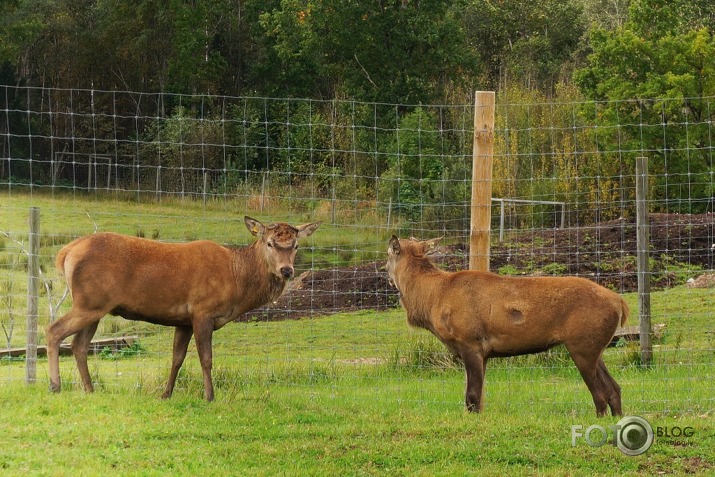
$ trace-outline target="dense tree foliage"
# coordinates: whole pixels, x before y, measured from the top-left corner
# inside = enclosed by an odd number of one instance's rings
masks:
[[[13,74],[4,81],[46,86],[167,92],[324,98],[347,97],[359,100],[411,104],[442,101],[475,88],[488,89],[513,79],[536,89],[552,90],[564,66],[572,59],[586,28],[581,0],[496,1],[476,0],[438,0],[427,2],[400,0],[345,1],[341,0],[205,0],[188,2],[175,0],[1,0],[0,61]]]
[[[715,1],[701,0],[267,0],[0,0],[0,84],[58,87],[40,102],[51,113],[32,118],[12,113],[0,119],[0,131],[29,129],[44,131],[35,143],[10,134],[0,146],[21,154],[48,155],[90,147],[93,153],[142,156],[147,163],[187,170],[225,170],[214,182],[224,188],[267,170],[290,168],[291,185],[309,177],[315,193],[329,195],[341,189],[361,196],[394,200],[403,214],[447,216],[447,210],[422,210],[422,203],[463,200],[469,170],[440,162],[440,156],[469,149],[462,134],[443,134],[460,129],[464,114],[437,114],[423,105],[469,104],[472,90],[496,90],[502,105],[495,176],[504,179],[495,186],[495,194],[588,203],[627,199],[625,189],[612,180],[630,170],[636,153],[654,157],[654,171],[663,178],[656,188],[660,197],[685,199],[679,210],[703,210],[714,195],[711,99],[715,96]],[[107,129],[127,132],[118,146],[97,142],[85,145],[69,136],[88,137]],[[71,118],[58,112],[71,107],[92,111],[89,118]],[[115,111],[133,111],[138,116],[158,118],[154,124],[116,115]],[[206,143],[229,143],[234,150],[210,151]],[[267,102],[255,98],[312,98],[308,101]],[[17,100],[2,90],[0,103],[12,106]],[[176,181],[182,189],[191,187],[182,171]],[[48,181],[62,171],[42,171]],[[21,164],[12,166],[15,174],[25,174]],[[140,92],[143,96],[110,93],[121,91]],[[112,124],[98,120],[103,111]],[[379,187],[368,178],[383,177]],[[223,121],[233,116],[244,118],[239,122]],[[372,128],[356,128],[355,124],[373,124]]]
[[[658,196],[669,199],[681,211],[705,211],[713,194],[712,178],[715,162],[713,155],[711,126],[715,113],[708,107],[715,92],[715,38],[713,34],[715,6],[712,2],[683,0],[635,0],[631,6],[630,20],[616,30],[595,29],[590,36],[592,52],[588,58],[588,65],[578,72],[577,81],[588,98],[597,100],[591,114],[602,127],[599,140],[603,149],[641,151],[642,155],[653,157],[653,171],[658,178]],[[625,157],[631,165],[635,157]],[[615,159],[610,167],[612,173],[616,163]],[[701,199],[700,204],[689,199]]]
[[[479,1],[471,2],[464,10],[464,21],[470,45],[477,53],[481,61],[483,77],[492,89],[500,89],[509,84],[522,84],[530,89],[554,92],[557,82],[564,78],[560,74],[568,69],[585,31],[585,17],[582,5],[574,0],[543,0],[536,2],[526,0],[506,1]]]

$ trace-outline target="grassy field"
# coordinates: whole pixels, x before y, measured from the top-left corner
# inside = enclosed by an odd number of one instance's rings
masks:
[[[52,475],[97,475],[112,472],[129,475],[450,475],[678,475],[715,473],[714,378],[712,348],[692,342],[680,351],[672,334],[659,343],[656,366],[647,370],[633,364],[633,347],[610,348],[605,356],[612,373],[623,387],[624,413],[646,417],[655,429],[693,429],[688,438],[657,437],[652,447],[642,456],[628,457],[610,444],[595,448],[579,438],[572,448],[571,426],[614,425],[619,418],[596,419],[590,396],[573,366],[559,354],[492,361],[487,375],[485,412],[477,416],[465,413],[462,402],[464,379],[460,367],[450,362],[429,334],[406,328],[402,311],[382,313],[364,312],[286,322],[232,324],[216,333],[214,374],[218,398],[213,404],[203,402],[200,369],[192,346],[172,400],[158,399],[168,372],[171,329],[143,325],[127,331],[142,332],[139,356],[92,358],[89,365],[99,389],[91,396],[79,390],[73,359],[62,359],[63,392],[55,396],[47,391],[46,360],[39,360],[38,385],[24,385],[23,362],[4,362],[0,367],[0,398],[4,405],[0,422],[0,468],[9,474]],[[691,290],[681,289],[666,301],[681,299]]]
[[[609,443],[594,448],[580,437],[572,447],[572,426],[613,425],[620,419],[612,417],[597,419],[588,391],[567,356],[559,349],[540,355],[491,361],[487,372],[485,412],[476,416],[463,411],[464,372],[428,333],[407,328],[403,311],[376,312],[367,311],[283,322],[231,323],[214,335],[216,402],[203,402],[200,370],[193,343],[172,400],[159,399],[169,369],[172,329],[109,317],[104,319],[97,336],[138,335],[140,346],[136,352],[90,357],[90,368],[98,390],[90,396],[79,390],[73,358],[62,358],[63,393],[55,395],[47,391],[47,362],[40,359],[36,385],[25,385],[23,361],[0,360],[0,474],[7,475],[269,475],[587,475],[715,475],[715,339],[713,290],[679,287],[653,294],[653,321],[667,325],[665,335],[655,343],[655,365],[646,369],[638,365],[638,346],[628,343],[607,349],[605,359],[614,377],[623,387],[624,414],[644,416],[660,434],[645,454],[631,458]],[[195,236],[227,237],[237,233],[247,242],[240,213],[226,220],[224,210],[172,205],[144,205],[3,197],[0,201],[0,230],[20,235],[29,205],[42,206],[44,232],[61,236],[91,232],[94,227],[134,233],[140,223],[149,237],[152,223],[161,230],[162,238],[182,240]],[[5,279],[19,289],[25,279],[11,240],[5,240]],[[58,245],[49,240],[42,249],[47,264]],[[330,250],[330,242],[316,233],[313,247]],[[637,323],[635,295],[625,296],[633,311],[629,324]],[[193,232],[180,225],[192,214],[198,224]],[[348,244],[373,240],[368,236],[344,238]],[[24,300],[17,297],[17,317],[23,317]],[[41,320],[47,320],[45,296]],[[688,436],[673,437],[688,428]]]
[[[280,220],[296,224],[323,220],[320,232],[302,241],[295,265],[297,274],[309,269],[328,267],[332,265],[348,266],[370,260],[382,259],[389,235],[387,229],[379,224],[378,218],[369,215],[347,225],[330,223],[330,214],[314,212],[297,212],[275,206],[261,210],[246,208],[252,203],[250,198],[207,202],[166,198],[160,202],[139,203],[128,200],[94,200],[69,194],[52,196],[40,194],[30,195],[16,194],[11,196],[2,194],[0,198],[0,300],[0,322],[8,318],[10,308],[16,317],[26,315],[26,271],[28,240],[28,214],[31,207],[40,208],[41,236],[40,263],[43,281],[47,282],[52,293],[49,299],[43,282],[39,303],[40,310],[46,315],[50,302],[56,302],[63,294],[64,284],[54,271],[54,257],[62,246],[77,237],[99,231],[111,231],[169,241],[186,241],[207,238],[223,244],[247,245],[254,239],[244,225],[243,215],[250,215],[267,223]],[[11,346],[24,346],[24,336],[14,332]],[[58,312],[66,310],[70,304],[67,300]],[[40,320],[48,320],[49,316],[41,316]]]
[[[335,226],[331,222],[331,214],[324,208],[302,212],[278,205],[261,209],[248,207],[254,202],[249,198],[203,202],[173,198],[166,198],[159,202],[138,203],[130,200],[95,200],[69,195],[52,196],[37,194],[32,196],[17,194],[12,196],[0,195],[0,232],[11,232],[12,236],[21,240],[26,239],[28,211],[30,207],[38,207],[41,212],[41,227],[49,256],[70,238],[101,231],[111,231],[172,241],[184,241],[200,239],[209,239],[228,244],[249,244],[253,239],[244,226],[244,214],[267,222],[282,221],[296,224],[322,220],[321,234],[315,234],[307,240],[298,257],[301,264],[326,264],[337,263],[343,265],[382,257],[390,233],[377,215],[368,213],[356,217],[354,211]]]

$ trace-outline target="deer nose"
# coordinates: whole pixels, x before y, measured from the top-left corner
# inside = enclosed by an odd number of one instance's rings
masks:
[[[281,274],[283,278],[288,279],[292,277],[294,272],[294,271],[292,267],[285,266],[280,269]]]

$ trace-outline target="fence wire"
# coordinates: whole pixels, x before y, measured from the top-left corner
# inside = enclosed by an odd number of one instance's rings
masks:
[[[208,239],[224,244],[248,245],[252,238],[243,225],[243,215],[294,223],[322,220],[324,225],[299,249],[296,280],[280,299],[245,315],[214,335],[217,382],[228,392],[232,385],[310,393],[322,385],[341,395],[461,405],[462,369],[427,333],[407,329],[395,289],[388,284],[384,264],[389,236],[445,237],[436,260],[445,270],[467,269],[474,105],[406,105],[294,99],[255,98],[0,86],[0,316],[2,349],[22,348],[26,341],[28,208],[41,208],[40,345],[46,325],[69,308],[70,296],[57,307],[65,288],[53,267],[54,254],[73,238],[98,231],[113,231],[171,242]],[[607,361],[633,410],[708,411],[713,409],[712,365],[715,358],[712,293],[715,246],[712,98],[524,104],[497,97],[494,145],[491,270],[504,275],[578,275],[625,294],[632,307],[630,325],[637,325],[635,193],[635,157],[649,157],[650,258],[656,367],[645,372],[638,367],[637,344],[624,338],[606,352]],[[93,375],[105,388],[160,390],[170,362],[171,330],[108,316],[101,323],[97,338],[131,338],[122,351],[103,346],[93,360]],[[559,408],[588,406],[589,396],[563,349],[544,355],[503,359],[490,366],[487,402],[503,399],[506,407],[547,400]],[[22,351],[2,356],[0,382],[23,380]],[[198,363],[191,351],[178,387],[200,386]],[[78,381],[71,358],[63,358],[63,375],[69,383]],[[43,362],[38,365],[38,381],[46,380]]]

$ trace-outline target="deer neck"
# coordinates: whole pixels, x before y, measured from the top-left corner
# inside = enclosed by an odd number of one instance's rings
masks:
[[[399,278],[396,283],[400,292],[400,302],[406,311],[409,324],[414,326],[432,330],[431,317],[431,306],[434,301],[434,294],[438,293],[439,279],[444,272],[440,270],[426,258],[418,258],[408,261],[403,269],[398,271]]]
[[[259,248],[255,244],[245,248],[234,250],[233,261],[233,270],[237,293],[240,298],[242,312],[248,311],[276,300],[283,292],[287,284],[287,280],[274,274],[269,268],[260,254]]]

